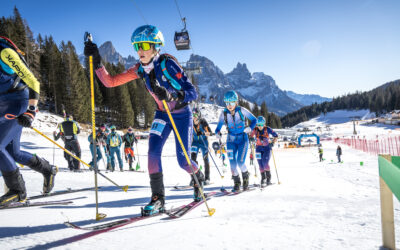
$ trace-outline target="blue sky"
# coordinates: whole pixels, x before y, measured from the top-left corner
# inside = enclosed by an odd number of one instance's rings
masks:
[[[27,21],[34,34],[52,35],[56,42],[71,40],[81,54],[83,50],[83,35],[86,30],[93,34],[95,42],[101,44],[109,39],[123,56],[136,55],[130,43],[130,36],[135,28],[146,23],[156,25],[164,34],[166,45],[163,50],[174,55],[181,61],[187,60],[192,52],[211,59],[224,73],[230,72],[238,62],[246,63],[250,72],[262,72],[273,77],[281,89],[294,91],[298,93],[312,93],[331,97],[353,92],[369,90],[389,81],[400,79],[400,14],[400,0],[317,0],[313,1],[287,0],[231,1],[213,0],[177,0],[181,12],[187,19],[187,27],[192,40],[193,51],[176,51],[173,44],[174,31],[183,28],[174,0],[135,1],[131,0],[73,0],[65,1],[43,0],[6,0],[1,3],[0,16],[10,17],[15,5]]]

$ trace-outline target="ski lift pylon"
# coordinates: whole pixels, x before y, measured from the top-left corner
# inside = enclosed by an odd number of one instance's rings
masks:
[[[186,29],[186,20],[185,16],[182,20],[184,24],[184,28],[179,32],[177,31],[175,32],[174,41],[175,45],[177,50],[189,50],[190,48],[190,39],[188,31]]]

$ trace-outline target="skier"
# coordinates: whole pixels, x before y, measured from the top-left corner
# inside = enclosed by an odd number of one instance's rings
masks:
[[[107,164],[106,168],[107,170],[111,170],[111,159],[107,142],[106,143],[109,132],[109,130],[104,123],[100,127],[99,134],[97,135],[100,145],[102,145],[104,150],[105,156],[107,160]]]
[[[250,165],[251,165],[255,164],[253,162],[254,159],[253,152],[250,152]],[[251,143],[251,142],[250,141],[250,143]]]
[[[100,148],[101,143],[100,140],[101,140],[100,135],[100,130],[96,131],[96,140],[95,138],[96,146],[96,151],[97,155],[96,162],[96,168],[98,171],[98,165],[97,165],[100,159],[101,161],[102,157],[102,156]],[[93,148],[93,135],[91,132],[88,137],[88,140],[90,144],[90,149],[92,157],[92,161],[88,164],[91,166],[90,169],[91,171],[93,168],[93,164],[94,166],[93,159],[94,155]]]
[[[68,113],[65,117],[65,121],[59,124],[59,132],[54,131],[53,133],[55,141],[61,137],[65,144],[65,148],[76,155],[79,159],[81,156],[81,150],[77,135],[80,133],[80,128],[76,121],[73,120],[73,116]],[[71,171],[80,172],[80,162],[64,151],[64,157],[68,163],[68,167]]]
[[[250,136],[252,141],[255,141],[256,147],[256,157],[258,162],[261,175],[261,186],[264,187],[271,184],[271,176],[269,162],[272,148],[274,144],[277,140],[278,136],[270,127],[266,126],[266,121],[264,117],[260,116],[257,119],[257,126],[252,132]],[[274,138],[270,142],[270,136],[271,134]]]
[[[110,156],[111,160],[111,171],[114,171],[115,169],[115,161],[114,154],[118,155],[117,156],[118,161],[120,170],[122,173],[123,169],[123,162],[121,156],[120,148],[123,142],[121,136],[116,132],[116,128],[113,124],[110,128],[111,129],[111,133],[108,135],[107,140],[107,144],[109,147]]]
[[[193,111],[193,137],[191,151],[192,151],[191,155],[191,159],[197,163],[197,155],[201,149],[203,157],[205,167],[205,171],[204,184],[209,185],[210,183],[210,168],[208,156],[208,138],[211,134],[211,130],[206,120],[202,118],[199,110],[196,107]],[[194,184],[192,179],[191,186]]]
[[[48,194],[54,186],[54,178],[58,170],[56,166],[51,165],[44,159],[30,153],[20,150],[20,140],[22,131],[22,127],[31,127],[33,121],[38,110],[37,107],[40,90],[40,84],[27,66],[22,55],[23,54],[12,41],[5,37],[0,36],[0,169],[2,173],[5,184],[8,188],[8,192],[0,197],[0,205],[6,205],[12,202],[21,201],[25,200],[27,195],[24,180],[15,162],[25,165],[38,172],[42,173],[44,177],[43,192]]]
[[[342,150],[340,146],[338,145],[336,152],[336,155],[338,159],[338,163],[342,162],[341,161]]]
[[[124,148],[125,157],[128,161],[129,167],[130,172],[135,170],[132,166],[133,160],[137,160],[135,159],[134,150],[134,143],[138,144],[137,143],[137,140],[133,131],[132,127],[129,127],[126,134],[123,136]]]
[[[85,46],[85,56],[93,55],[97,76],[106,87],[115,87],[139,78],[144,78],[146,88],[155,100],[157,108],[150,132],[148,156],[148,167],[152,192],[151,200],[148,205],[144,208],[144,215],[149,215],[164,209],[165,198],[161,158],[162,151],[164,144],[173,128],[170,120],[163,105],[162,101],[167,102],[186,151],[190,155],[190,144],[193,123],[191,110],[188,104],[192,101],[197,99],[197,93],[194,87],[180,66],[171,55],[160,55],[159,51],[164,42],[162,34],[155,26],[149,25],[145,25],[137,28],[133,33],[131,41],[139,57],[140,62],[125,72],[111,77],[102,65],[101,67],[101,59],[96,44],[88,41]],[[180,167],[192,174],[191,169],[180,146],[180,144],[175,134],[176,153]],[[203,180],[203,175],[194,161],[191,161],[191,164],[201,186]],[[199,188],[196,184],[194,187],[194,200],[199,201],[201,197]]]
[[[242,173],[243,185],[243,190],[247,190],[249,182],[249,173],[245,164],[246,155],[249,143],[248,139],[248,135],[254,128],[256,124],[256,117],[245,108],[238,106],[238,94],[234,91],[227,91],[224,96],[224,101],[227,106],[221,114],[219,120],[215,133],[219,140],[221,136],[220,130],[224,123],[228,130],[227,143],[227,152],[230,163],[232,175],[234,182],[233,191],[237,192],[240,191],[240,187],[241,183],[238,171],[236,170],[238,165]],[[250,119],[250,125],[246,127],[245,118]]]
[[[321,163],[323,160],[323,150],[321,144],[318,149],[319,159]]]

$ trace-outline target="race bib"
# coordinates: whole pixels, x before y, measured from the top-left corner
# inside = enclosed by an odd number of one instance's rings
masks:
[[[198,150],[199,148],[195,146],[192,146],[191,148],[191,152],[194,153],[198,153]]]
[[[261,153],[256,153],[256,159],[261,159]]]
[[[227,150],[228,159],[232,160],[234,158],[233,155],[233,150]]]
[[[165,127],[166,123],[164,120],[159,119],[155,119],[152,124],[152,126],[150,132],[151,133],[155,134],[159,136],[161,136],[162,133]]]

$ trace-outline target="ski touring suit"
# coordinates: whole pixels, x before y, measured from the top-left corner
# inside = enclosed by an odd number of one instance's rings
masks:
[[[108,136],[107,139],[107,143],[109,146],[111,161],[112,171],[116,170],[115,169],[115,160],[114,155],[116,155],[118,160],[120,170],[123,171],[123,162],[122,160],[120,148],[123,142],[121,137],[116,131],[112,131]]]
[[[0,204],[4,205],[14,201],[23,200],[26,198],[26,194],[25,183],[22,176],[19,172],[16,162],[27,166],[34,170],[43,174],[45,178],[43,190],[46,193],[50,192],[54,185],[54,177],[57,172],[57,168],[51,165],[44,159],[25,151],[20,150],[20,140],[22,132],[22,126],[18,121],[19,116],[29,115],[34,119],[34,114],[27,114],[31,112],[35,114],[36,110],[28,110],[28,105],[31,100],[36,103],[39,98],[40,88],[40,84],[28,67],[20,53],[22,53],[11,41],[4,37],[0,37],[0,170],[3,176],[6,186],[10,190],[0,198]]]
[[[257,128],[253,129],[252,133],[251,133],[250,137],[256,137],[256,158],[258,162],[260,171],[262,173],[265,171],[270,171],[269,161],[270,159],[272,147],[273,145],[269,142],[271,134],[274,137],[278,137],[278,136],[270,127],[264,126],[262,130],[260,131],[257,126]]]
[[[98,163],[102,158],[102,154],[100,148],[100,143],[101,145],[100,138],[97,136],[100,134],[99,130],[96,134],[96,151],[97,155],[96,162],[96,166],[98,169]],[[93,161],[94,156],[93,147],[93,136],[91,133],[88,137],[88,140],[90,144],[90,149],[92,157],[92,161],[89,164],[92,168],[94,164]]]
[[[132,170],[132,161],[135,160],[134,149],[134,143],[138,144],[137,143],[137,140],[134,133],[126,133],[123,137],[124,146],[124,150],[125,158],[128,160],[129,164],[129,169]]]
[[[194,123],[193,130],[193,138],[191,150],[191,159],[197,162],[197,156],[200,150],[202,151],[203,158],[205,167],[205,180],[210,180],[210,169],[208,155],[208,139],[206,135],[205,134],[206,132],[210,133],[212,131],[211,130],[207,122],[204,118],[200,118],[199,122],[196,126]]]
[[[66,120],[59,125],[60,130],[59,133],[54,136],[54,139],[57,140],[61,137],[65,144],[65,148],[69,151],[73,153],[79,158],[81,158],[81,150],[77,135],[78,134],[80,133],[80,129],[76,121],[70,120],[69,119],[71,118],[65,118]],[[74,158],[70,155],[65,152],[64,153],[64,158],[67,160],[68,164],[68,168],[72,171],[78,171],[80,168],[80,161]]]
[[[237,167],[239,167],[242,173],[247,172],[247,168],[245,164],[245,161],[249,143],[248,139],[248,135],[244,133],[245,125],[245,118],[249,119],[250,123],[249,127],[253,130],[256,125],[257,118],[253,114],[243,107],[237,106],[234,111],[234,116],[226,108],[221,114],[217,126],[215,133],[218,134],[224,124],[227,126],[228,131],[227,140],[227,152],[228,158],[230,162],[231,170],[233,176],[238,176],[239,172],[237,171]],[[226,125],[225,123],[225,114],[226,112]]]

